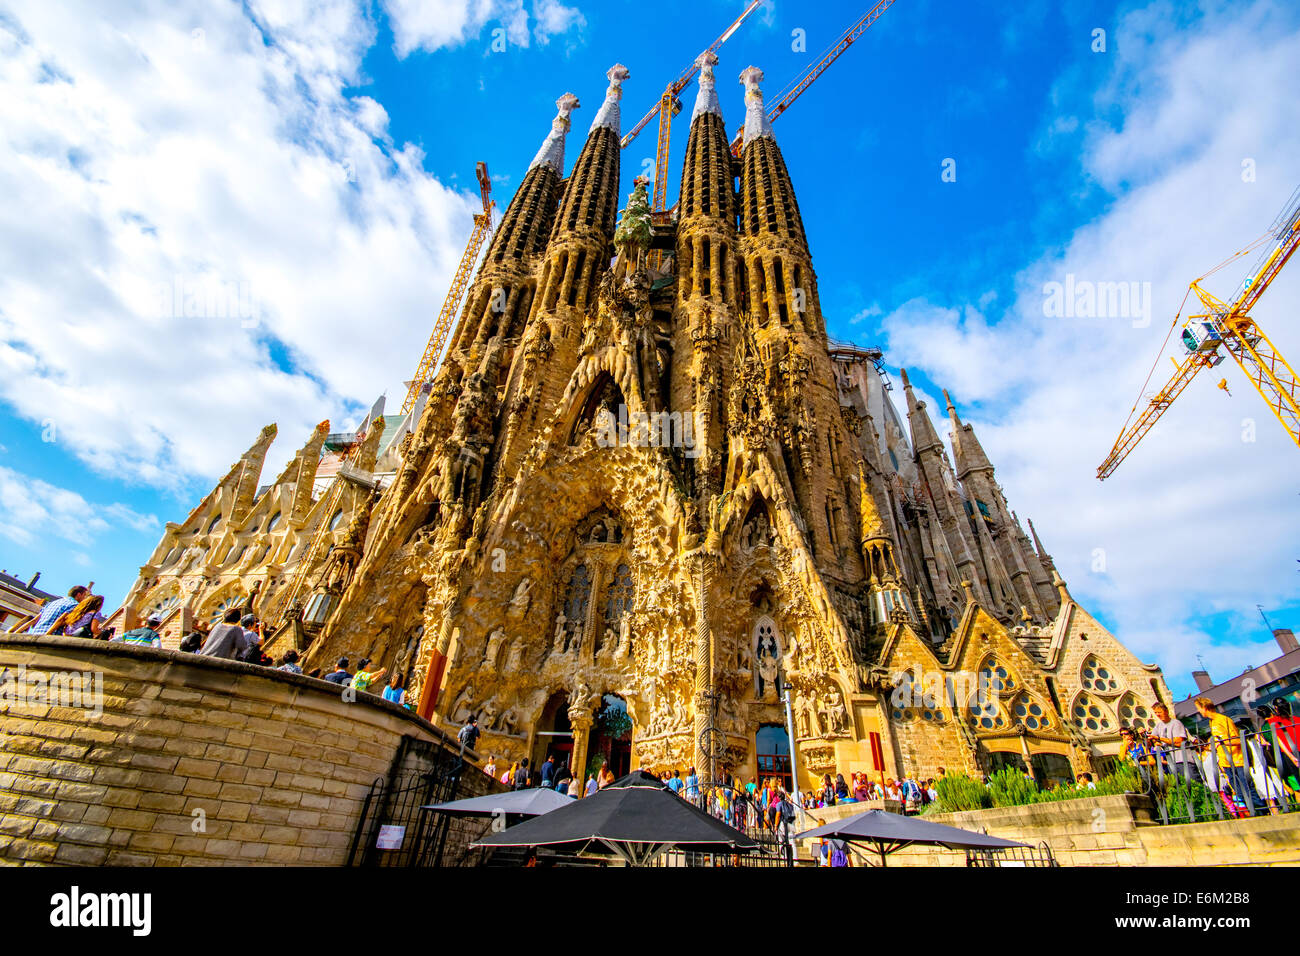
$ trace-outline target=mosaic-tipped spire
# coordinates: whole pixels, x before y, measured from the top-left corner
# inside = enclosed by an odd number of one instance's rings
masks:
[[[557,115],[552,121],[551,130],[529,168],[545,165],[551,167],[562,179],[564,166],[565,137],[571,126],[570,114],[581,105],[578,99],[573,93],[565,93],[556,101]]]
[[[696,65],[699,70],[697,97],[692,115],[692,122],[704,113],[713,113],[721,118],[722,114],[716,88],[716,84],[713,67],[718,63],[718,56],[711,51],[705,51],[696,59]]]
[[[610,128],[617,137],[621,130],[620,102],[622,95],[621,85],[631,74],[625,66],[616,63],[606,74],[610,82],[605,99],[592,124],[590,132],[594,132],[601,127]]]
[[[774,137],[773,131],[764,106],[763,94],[759,86],[765,76],[758,67],[750,66],[740,74],[740,82],[746,86],[745,96],[746,114],[744,129],[743,145],[748,146],[751,141],[764,137]]]

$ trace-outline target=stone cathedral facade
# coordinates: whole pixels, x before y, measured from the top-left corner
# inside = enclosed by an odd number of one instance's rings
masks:
[[[619,216],[620,101],[628,70],[612,67],[607,91],[567,178],[564,146],[578,98],[562,96],[552,127],[494,235],[418,424],[404,440],[395,476],[371,511],[362,555],[341,586],[339,604],[309,652],[308,668],[363,654],[403,674],[420,713],[448,729],[475,713],[484,732],[479,748],[506,760],[557,753],[577,767],[728,768],[747,777],[780,769],[789,701],[801,787],[825,773],[975,772],[1025,760],[1050,777],[1091,768],[1117,749],[1120,724],[1149,720],[1153,700],[1172,700],[1157,668],[1141,663],[1072,599],[1042,545],[1021,528],[973,431],[949,401],[951,455],[905,377],[907,422],[897,416],[871,353],[830,344],[793,182],[764,111],[759,69],[744,70],[744,147],[734,159],[715,87],[714,55],[704,55],[675,216],[650,216],[641,181]]]

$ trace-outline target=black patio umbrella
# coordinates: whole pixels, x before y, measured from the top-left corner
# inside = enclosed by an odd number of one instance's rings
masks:
[[[674,794],[657,778],[642,771],[634,771],[591,796],[481,839],[472,846],[540,846],[581,851],[599,848],[617,855],[633,865],[644,865],[664,850],[675,847],[700,852],[733,852],[757,849],[757,842]]]
[[[468,798],[440,804],[424,806],[420,809],[454,814],[492,816],[500,814],[535,817],[574,803],[576,799],[547,788],[534,788]]]
[[[881,866],[887,866],[887,855],[910,845],[934,845],[952,849],[991,849],[1021,847],[1025,844],[881,810],[869,810],[851,817],[796,834],[794,839],[816,838],[821,837],[840,840],[846,843],[868,845],[880,854]]]

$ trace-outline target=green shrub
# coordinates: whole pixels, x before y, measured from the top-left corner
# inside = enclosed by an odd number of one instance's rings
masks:
[[[988,787],[995,807],[1008,807],[1028,804],[1034,801],[1034,796],[1039,792],[1035,782],[1013,767],[1005,767],[990,776]]]
[[[1217,818],[1222,803],[1217,795],[1202,784],[1194,780],[1185,780],[1180,776],[1165,777],[1167,785],[1164,795],[1167,810],[1170,821],[1188,820],[1188,807],[1189,801],[1193,812],[1192,820],[1203,820]]]
[[[1146,788],[1136,765],[1129,763],[1122,763],[1117,768],[1115,772],[1099,779],[1095,791],[1086,791],[1091,795],[1115,795],[1127,793],[1144,793]]]
[[[984,784],[965,775],[947,775],[938,779],[934,785],[938,795],[938,806],[942,806],[942,812],[951,812],[983,809],[992,806],[992,798]]]

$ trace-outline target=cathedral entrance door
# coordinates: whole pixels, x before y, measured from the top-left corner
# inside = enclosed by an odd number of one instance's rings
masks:
[[[566,692],[560,691],[552,695],[544,707],[537,726],[537,743],[532,755],[534,766],[540,767],[548,756],[554,756],[556,768],[571,761],[574,741],[572,729],[568,713],[568,696]]]
[[[772,724],[760,726],[756,736],[756,757],[758,784],[774,776],[788,792],[792,784],[789,736],[785,726]]]
[[[597,710],[591,732],[591,741],[589,746],[587,775],[595,775],[599,770],[602,760],[607,761],[611,772],[616,779],[630,773],[632,731],[633,727],[625,701],[617,695],[605,694]]]

